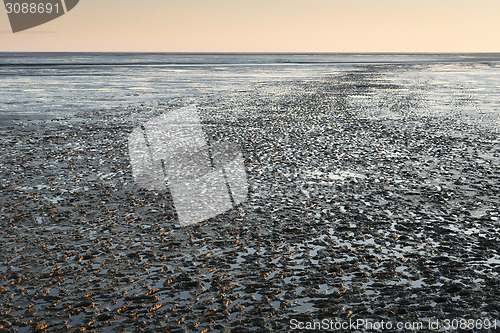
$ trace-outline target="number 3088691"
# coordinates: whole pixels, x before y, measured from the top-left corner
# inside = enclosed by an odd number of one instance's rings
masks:
[[[6,3],[5,6],[8,14],[46,14],[59,13],[60,8],[59,7],[59,3],[54,4],[50,3]]]

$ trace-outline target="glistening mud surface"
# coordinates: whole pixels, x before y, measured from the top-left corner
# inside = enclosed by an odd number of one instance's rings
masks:
[[[466,121],[459,113],[435,114],[428,98],[435,87],[413,81],[410,87],[386,75],[417,69],[376,66],[315,81],[262,86],[248,92],[169,101],[150,106],[93,112],[78,119],[63,119],[3,127],[0,132],[1,212],[0,325],[6,331],[69,331],[136,332],[143,331],[204,332],[288,331],[290,320],[357,319],[416,321],[427,319],[479,318],[500,319],[499,186],[499,142],[497,130]],[[196,101],[210,139],[237,141],[244,153],[251,190],[247,201],[238,208],[191,228],[175,228],[175,214],[169,194],[143,191],[133,183],[127,152],[127,136],[133,128],[159,114]],[[457,111],[473,102],[473,96],[457,100]]]

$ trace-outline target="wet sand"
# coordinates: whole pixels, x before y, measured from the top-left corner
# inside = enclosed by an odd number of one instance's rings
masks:
[[[17,332],[70,331],[127,332],[152,331],[183,332],[261,332],[290,330],[290,321],[334,320],[419,321],[427,319],[484,318],[500,320],[499,189],[499,141],[497,132],[462,121],[459,115],[434,115],[422,101],[419,88],[413,90],[385,78],[387,72],[404,70],[399,67],[377,66],[330,76],[320,81],[306,81],[259,86],[245,92],[209,95],[193,99],[173,99],[156,104],[91,112],[69,119],[49,119],[5,126],[0,129],[1,220],[0,243],[0,330]],[[250,191],[247,201],[231,211],[192,227],[178,228],[170,194],[144,191],[133,183],[126,138],[132,129],[157,115],[194,102],[198,105],[207,135],[214,140],[228,139],[239,144],[245,157]],[[383,108],[391,110],[391,115],[375,112]]]

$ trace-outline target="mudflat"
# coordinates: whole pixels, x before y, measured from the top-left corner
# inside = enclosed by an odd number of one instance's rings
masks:
[[[134,107],[100,110],[71,116],[5,125],[0,130],[0,225],[0,327],[5,331],[73,331],[132,332],[145,331],[206,332],[287,331],[297,327],[297,323],[357,321],[421,322],[460,319],[500,320],[500,259],[499,248],[500,147],[497,129],[464,119],[462,112],[475,102],[459,85],[450,96],[456,113],[435,113],[436,102],[424,96],[434,87],[417,80],[406,82],[392,77],[415,69],[389,65],[368,67],[327,76],[323,79],[261,85],[244,92],[205,95],[194,99],[176,99]],[[243,153],[250,188],[247,200],[230,211],[199,224],[183,228],[179,227],[169,191],[147,191],[134,184],[126,139],[133,128],[165,112],[196,102],[208,138],[236,142]]]

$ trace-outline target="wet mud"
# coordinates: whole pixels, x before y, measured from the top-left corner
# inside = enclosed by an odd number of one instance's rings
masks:
[[[435,114],[426,99],[431,86],[415,83],[410,90],[405,84],[387,78],[385,73],[405,70],[388,66],[374,66],[317,79],[257,86],[247,91],[164,101],[152,104],[82,113],[77,117],[52,119],[8,125],[0,128],[0,227],[0,332],[47,332],[68,331],[125,332],[156,331],[179,332],[265,332],[290,330],[290,321],[369,319],[377,321],[415,321],[427,319],[479,318],[500,319],[500,279],[499,138],[496,130],[464,121],[460,114]],[[160,114],[196,102],[209,140],[237,142],[243,153],[250,186],[248,200],[230,211],[195,226],[179,228],[170,193],[142,190],[133,182],[126,140],[133,128]]]

